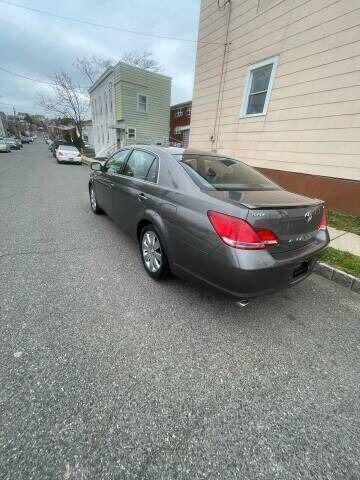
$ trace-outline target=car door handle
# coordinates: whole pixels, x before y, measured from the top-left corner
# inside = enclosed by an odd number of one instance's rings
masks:
[[[139,195],[138,193],[138,200],[141,201],[145,201],[147,198],[145,194],[144,193],[140,193]]]

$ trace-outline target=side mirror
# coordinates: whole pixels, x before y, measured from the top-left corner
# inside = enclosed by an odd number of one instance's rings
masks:
[[[101,171],[102,169],[102,164],[99,162],[92,162],[90,166],[91,170],[96,171]]]

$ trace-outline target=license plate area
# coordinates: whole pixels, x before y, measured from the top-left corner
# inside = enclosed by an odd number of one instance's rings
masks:
[[[309,261],[305,261],[295,267],[293,271],[293,276],[294,278],[298,278],[298,277],[306,274],[309,270]]]

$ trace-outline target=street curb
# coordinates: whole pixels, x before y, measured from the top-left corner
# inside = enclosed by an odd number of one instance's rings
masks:
[[[82,155],[82,163],[84,164],[91,165],[95,160],[89,157],[87,157],[84,155]]]
[[[360,294],[360,279],[355,277],[325,263],[321,262],[317,262],[314,269],[314,272],[321,276],[339,284],[355,292]]]

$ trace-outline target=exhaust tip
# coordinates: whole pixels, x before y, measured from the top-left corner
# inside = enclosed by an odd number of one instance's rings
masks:
[[[243,300],[240,300],[236,302],[235,302],[240,308],[245,307],[249,304],[249,300],[245,299],[241,299]]]

